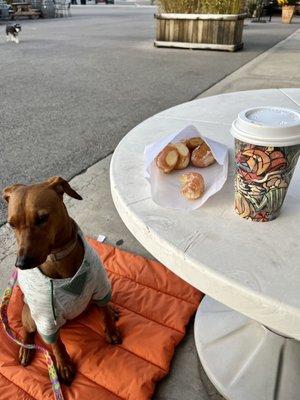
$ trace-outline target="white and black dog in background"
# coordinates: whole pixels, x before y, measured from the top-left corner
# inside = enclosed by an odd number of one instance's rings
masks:
[[[19,39],[18,37],[19,33],[21,30],[21,26],[20,24],[17,24],[13,25],[7,25],[6,28],[6,33],[7,41],[11,41],[17,43],[19,43]]]

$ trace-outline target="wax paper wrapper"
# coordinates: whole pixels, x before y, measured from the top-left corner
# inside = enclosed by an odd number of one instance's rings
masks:
[[[228,170],[228,150],[225,145],[207,138],[200,133],[197,128],[191,125],[178,132],[163,138],[145,147],[144,154],[145,177],[150,182],[152,199],[159,205],[166,208],[190,210],[196,209],[200,207],[212,196],[222,188],[227,178]],[[207,144],[210,148],[216,160],[214,164],[206,168],[198,168],[191,165],[183,170],[173,171],[169,174],[162,173],[156,166],[155,159],[160,152],[167,144],[179,142],[184,139],[188,139],[197,136],[201,137]],[[188,172],[198,172],[203,176],[205,184],[205,191],[202,197],[196,200],[190,201],[180,194],[181,185],[179,179],[181,175]]]

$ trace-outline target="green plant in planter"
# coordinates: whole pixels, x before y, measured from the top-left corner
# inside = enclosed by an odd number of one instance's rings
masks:
[[[158,0],[159,11],[166,13],[170,13],[209,14],[237,14],[245,11],[245,0]]]
[[[257,9],[258,4],[258,0],[248,0],[246,4],[247,13],[249,16],[250,17],[254,17],[256,9]]]
[[[244,12],[245,6],[245,2],[240,0],[203,0],[202,3],[202,13],[213,14],[237,14],[241,12]]]
[[[159,0],[158,2],[158,6],[161,12],[170,13],[200,13],[201,3],[201,1],[195,0]]]

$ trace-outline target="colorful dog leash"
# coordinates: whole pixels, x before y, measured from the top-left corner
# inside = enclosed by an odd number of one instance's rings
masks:
[[[55,400],[63,400],[63,396],[55,367],[52,359],[48,351],[44,348],[38,345],[32,344],[27,344],[23,343],[20,339],[16,337],[9,325],[8,316],[8,307],[13,291],[13,289],[16,283],[18,274],[17,269],[14,269],[10,279],[7,287],[4,293],[2,301],[0,310],[0,314],[4,329],[7,334],[14,342],[23,347],[29,349],[35,349],[43,353],[45,358],[51,383],[54,396]]]

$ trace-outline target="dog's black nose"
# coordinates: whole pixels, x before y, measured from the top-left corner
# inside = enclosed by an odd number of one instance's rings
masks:
[[[15,266],[20,269],[22,270],[29,269],[34,267],[34,260],[32,257],[24,256],[18,256],[16,260]]]

